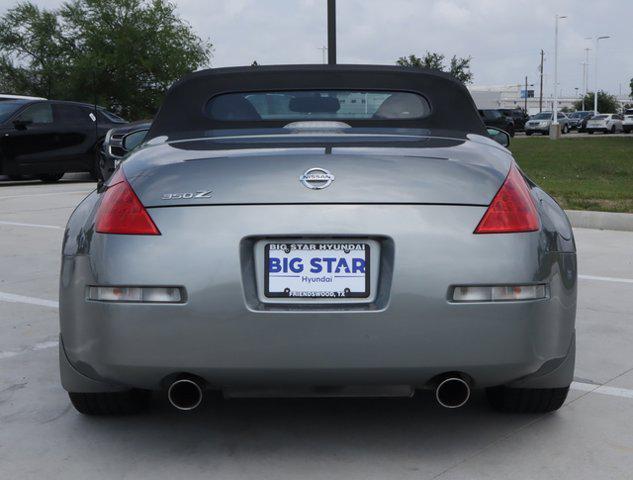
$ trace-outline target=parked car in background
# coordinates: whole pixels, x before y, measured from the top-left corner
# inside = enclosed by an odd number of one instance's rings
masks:
[[[142,143],[151,125],[151,121],[146,120],[131,123],[109,130],[106,135],[100,153],[100,162],[99,166],[101,173],[101,179],[108,180],[119,164],[128,153]]]
[[[633,129],[633,109],[627,109],[624,114],[623,127],[623,131],[626,133],[630,133]]]
[[[515,132],[515,127],[514,120],[510,117],[501,112],[501,110],[497,109],[480,109],[478,112],[486,126],[498,128],[507,132],[513,137]]]
[[[525,133],[529,136],[535,133],[548,134],[552,123],[553,112],[542,112],[531,117],[529,121],[525,125]],[[571,129],[570,126],[570,119],[563,113],[558,111],[558,121],[561,127],[561,132],[565,134],[569,133]]]
[[[587,133],[592,134],[595,132],[610,133],[612,134],[623,130],[623,116],[619,114],[600,114],[591,118],[587,123],[586,129]]]
[[[499,109],[500,112],[508,117],[512,118],[514,122],[514,131],[523,131],[525,127],[525,123],[528,121],[529,117],[523,109],[519,108],[513,109]]]
[[[18,95],[4,94],[0,94],[0,101],[9,100],[46,100],[45,98],[41,97],[26,96]]]
[[[59,180],[66,172],[90,172],[95,179],[99,178],[99,147],[108,130],[115,126],[127,123],[122,118],[100,107],[82,103],[61,101],[13,99],[0,101],[0,173],[15,179],[25,175],[33,176],[45,182],[53,182]]]
[[[593,111],[577,111],[568,115],[570,123],[570,128],[579,130],[586,125],[586,120],[590,119],[594,115]]]

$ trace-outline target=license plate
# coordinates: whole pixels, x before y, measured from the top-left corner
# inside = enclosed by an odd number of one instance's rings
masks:
[[[265,246],[265,263],[264,272],[265,296],[275,298],[368,298],[370,293],[370,245],[360,242],[298,242],[296,243],[270,243]]]

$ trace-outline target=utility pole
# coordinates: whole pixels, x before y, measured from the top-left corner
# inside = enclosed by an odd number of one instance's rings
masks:
[[[328,0],[327,5],[327,15],[328,37],[328,45],[327,49],[328,53],[328,64],[333,65],[337,64],[336,39],[336,0]]]
[[[540,86],[539,107],[539,113],[543,112],[542,111],[543,97],[543,80],[544,58],[544,50],[541,50],[540,74]]]
[[[526,74],[525,79],[525,100],[524,109],[527,114],[528,106],[528,78]]]

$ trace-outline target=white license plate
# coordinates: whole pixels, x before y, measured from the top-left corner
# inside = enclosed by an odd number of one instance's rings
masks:
[[[295,243],[270,243],[265,246],[265,296],[273,298],[368,298],[370,293],[370,246],[362,242],[297,242]]]

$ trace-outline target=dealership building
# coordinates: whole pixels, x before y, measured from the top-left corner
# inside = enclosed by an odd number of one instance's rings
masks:
[[[509,109],[520,108],[524,109],[526,105],[526,89],[525,85],[492,85],[488,86],[480,85],[467,86],[478,108],[485,109],[507,108]],[[534,87],[528,86],[527,93],[527,110],[530,115],[540,112],[540,101],[538,91]],[[575,110],[575,103],[582,99],[582,92],[573,96],[563,95],[558,99],[560,109],[566,108],[570,110]],[[542,104],[542,111],[551,111],[553,108],[553,94],[543,95]],[[622,106],[632,103],[631,98],[624,96],[616,96]],[[593,105],[585,105],[586,110],[593,110]]]

